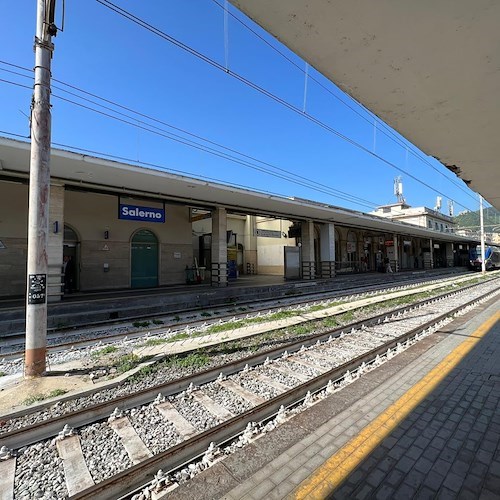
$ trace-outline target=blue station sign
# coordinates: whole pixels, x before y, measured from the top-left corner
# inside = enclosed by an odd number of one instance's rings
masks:
[[[125,204],[119,204],[119,219],[141,221],[161,223],[165,222],[165,208],[159,208],[140,206]]]

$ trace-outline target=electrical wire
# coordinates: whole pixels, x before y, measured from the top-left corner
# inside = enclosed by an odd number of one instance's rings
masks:
[[[272,99],[276,102],[316,124],[322,128],[382,162],[404,174],[438,194],[447,198],[451,199],[449,196],[436,189],[395,164],[374,153],[359,143],[350,138],[316,118],[304,112],[285,100],[265,89],[247,79],[238,73],[225,69],[223,65],[169,35],[126,10],[107,0],[95,0],[100,4],[123,17],[154,34],[203,61],[238,80],[260,93]],[[455,203],[466,208],[465,206],[457,201],[452,199]]]
[[[182,129],[180,129],[160,120],[154,118],[136,111],[130,108],[121,105],[115,102],[101,97],[95,94],[93,94],[82,89],[54,78],[53,80],[58,82],[71,88],[78,90],[78,91],[112,104],[113,105],[129,111],[140,116],[145,117],[151,120],[180,131],[189,135],[193,136],[222,148],[230,151],[250,159],[266,165],[271,167],[288,173],[307,182],[311,182],[310,179],[303,177],[280,168],[263,161],[250,156],[244,154],[240,152],[216,143],[205,138],[196,135]],[[342,194],[354,199],[347,199],[339,196],[339,198],[348,201],[354,202],[355,199],[368,203],[369,204],[364,203],[361,205],[372,207],[378,206],[372,202],[367,201],[344,192],[329,187],[323,184],[317,183],[314,180],[313,183]],[[6,62],[7,61],[0,61],[0,63],[6,64],[26,71],[30,71],[29,69],[21,66]],[[1,68],[4,71],[28,78],[33,78],[22,74]],[[52,86],[59,89],[72,95],[76,95],[66,90],[56,86]],[[373,153],[369,150],[365,148],[365,151],[371,153],[378,158],[382,158],[377,155]],[[450,198],[443,193],[437,192],[443,196]],[[391,164],[395,168],[399,169],[395,164]],[[101,106],[103,106],[94,102],[92,103]],[[83,99],[80,95],[76,97]],[[291,61],[291,59],[287,58],[287,60]],[[407,172],[405,171],[401,169],[402,172]],[[379,119],[378,121],[383,124]],[[129,124],[133,126],[135,124]],[[431,187],[425,184],[427,187]],[[458,203],[461,206],[466,207]],[[413,178],[417,180],[414,176]],[[101,4],[100,0],[96,0],[99,1]],[[278,51],[280,54],[282,53]],[[469,196],[471,196],[468,192]],[[423,183],[422,181],[419,182]]]
[[[101,158],[117,160],[145,167],[148,167],[170,173],[174,173],[178,175],[194,177],[201,180],[205,180],[218,183],[224,185],[242,189],[251,190],[258,193],[281,198],[288,198],[282,194],[251,187],[244,185],[230,182],[212,177],[195,174],[190,172],[172,168],[159,164],[137,160],[126,157],[114,155],[102,152],[55,142],[52,142],[52,145],[71,151],[75,151],[88,153]],[[4,136],[8,135],[29,141],[29,136],[24,135],[4,130],[0,130],[0,134]],[[494,221],[490,224],[484,224],[484,227],[494,226],[498,226],[498,222]],[[485,216],[485,221],[490,222],[489,216]],[[466,229],[475,227],[477,226],[471,226],[458,229]],[[326,205],[332,208],[339,208],[330,205]]]
[[[407,150],[420,161],[427,165],[473,199],[476,199],[471,193],[467,191],[457,182],[447,176],[437,168],[417,151],[412,143],[406,140],[402,141],[386,123],[362,104],[351,96],[345,94],[353,103],[364,111],[370,118],[365,116],[343,99],[336,94],[312,75],[308,74],[308,78],[315,82],[316,84],[357,115],[371,125],[374,119],[380,124],[384,130],[380,130],[386,137],[403,148]],[[244,21],[229,11],[228,13],[233,19],[239,23],[270,48],[286,60],[302,73],[305,73],[305,70],[278,48],[272,44]],[[225,8],[216,0],[212,0],[220,9]]]
[[[191,172],[178,169],[155,163],[142,161],[122,156],[102,152],[56,142],[52,142],[51,145],[63,148],[68,151],[76,151],[90,154],[103,159],[110,159],[124,162],[163,171],[167,173],[174,173],[181,176],[188,176],[196,179],[219,183],[223,186],[228,186],[256,192],[270,196],[274,196],[288,200],[291,200],[288,196],[278,193],[248,186],[208,176],[197,174]],[[16,137],[29,140],[29,136],[27,136],[4,130],[0,130],[0,134]],[[336,208],[340,208],[328,204],[324,204],[325,207]]]
[[[287,175],[278,175],[278,177],[332,196],[360,205],[371,208],[375,208],[378,204],[312,180],[253,157],[209,140],[173,126],[167,123],[144,114],[79,88],[56,79],[54,80],[86,94],[114,105],[122,109],[125,109],[133,113],[200,139],[221,148],[239,155],[248,159],[268,166]],[[140,121],[145,127],[138,127],[137,123],[131,122],[125,120],[124,123],[149,132],[156,133],[146,127],[150,127],[164,133],[158,134],[166,138],[204,151],[253,169],[276,176],[275,172],[271,172],[264,168],[256,166],[246,161],[242,161],[234,156],[219,152],[213,149],[181,137],[181,136],[167,132],[160,128]],[[135,121],[135,118],[98,103],[57,86],[52,86],[69,94]],[[82,105],[71,100],[55,94],[52,96],[92,111],[98,111],[90,107]],[[33,77],[14,72],[14,73],[24,77],[32,79]],[[118,119],[106,113],[100,113],[111,118]],[[12,73],[11,71],[0,68],[0,70],[6,71]],[[20,68],[29,71],[27,68],[18,67]],[[298,183],[295,179],[301,179]]]
[[[370,208],[376,207],[377,204],[335,189],[308,179],[280,168],[269,164],[273,168],[280,170],[297,178],[301,178],[305,182],[298,182],[286,175],[278,174],[274,172],[270,172],[266,169],[251,164],[226,154],[219,152],[207,147],[179,137],[174,134],[166,133],[153,130],[146,127],[154,127],[150,125],[142,123],[147,126],[141,126],[136,123],[121,119],[117,117],[63,97],[53,93],[54,97],[83,108],[122,122],[132,126],[160,136],[203,151],[208,153],[239,164],[248,168],[263,172],[278,178],[289,181],[307,188],[342,199],[349,202]],[[81,99],[87,100],[93,104],[103,107],[113,112],[134,119],[121,113],[77,95],[62,88],[62,90]],[[27,89],[31,89],[31,87],[0,79],[1,81],[22,87]],[[29,78],[33,78],[24,75],[0,68],[10,73],[14,73]],[[27,71],[29,70],[20,66],[11,65]],[[113,102],[96,96],[98,98],[117,105]],[[373,154],[370,150],[365,150],[371,154]],[[458,205],[466,207],[457,202]],[[68,85],[73,88],[78,88],[70,85]],[[238,155],[243,153],[236,152]],[[130,111],[136,113],[133,109]],[[85,90],[83,92],[88,94]],[[336,193],[334,195],[332,191]],[[447,196],[441,193],[443,196]],[[63,81],[62,83],[66,85]]]

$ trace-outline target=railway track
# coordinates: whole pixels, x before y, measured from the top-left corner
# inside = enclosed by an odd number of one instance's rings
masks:
[[[305,300],[301,296],[274,301],[264,300],[256,305],[248,304],[230,307],[205,309],[198,311],[194,310],[184,314],[184,318],[171,314],[153,318],[149,317],[147,321],[135,323],[147,323],[146,327],[138,327],[130,323],[115,323],[108,328],[90,329],[74,331],[48,332],[47,343],[49,352],[56,352],[70,348],[79,348],[93,345],[98,341],[107,343],[118,342],[126,337],[130,339],[147,337],[173,335],[187,328],[195,328],[206,325],[219,324],[225,321],[232,321],[251,316],[266,314],[279,309],[314,306],[326,300],[330,302],[336,302],[359,299],[367,296],[379,294],[389,294],[396,291],[414,289],[439,283],[443,285],[450,283],[461,283],[476,279],[475,275],[468,274],[464,276],[422,281],[421,279],[414,283],[406,283],[395,286],[380,288],[380,284],[354,288],[345,290],[341,293],[324,292],[310,296]],[[1,336],[0,356],[7,361],[22,357],[24,353],[24,333],[15,333]]]
[[[220,447],[239,438],[241,443],[253,435],[258,423],[270,427],[284,417],[284,409],[308,405],[318,391],[332,391],[402,350],[426,331],[476,301],[499,292],[498,281],[494,280],[462,291],[400,309],[390,317],[376,316],[363,324],[352,324],[349,333],[332,330],[209,370],[42,422],[36,425],[2,433],[0,439],[1,445],[20,451],[17,458],[8,458],[0,463],[10,470],[11,487],[17,498],[44,498],[45,494],[69,495],[73,498],[116,498],[124,492],[140,489],[161,469],[170,472],[177,481],[187,478],[215,460],[220,453],[213,448],[204,454],[212,441]],[[47,492],[45,487],[35,491],[23,486],[27,471],[38,453],[40,463],[50,466],[53,476],[50,483],[60,489]],[[106,465],[105,457],[97,457],[98,449],[114,457],[113,471]],[[65,425],[69,426],[51,448],[50,441]],[[155,481],[165,486],[170,480],[165,476]],[[69,427],[79,427],[78,435],[71,435]],[[74,472],[84,470],[83,477]]]

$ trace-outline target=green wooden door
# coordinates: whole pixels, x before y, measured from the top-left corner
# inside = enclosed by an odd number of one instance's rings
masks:
[[[158,242],[156,237],[151,231],[145,230],[140,230],[133,237],[131,245],[131,288],[142,288],[158,286]]]

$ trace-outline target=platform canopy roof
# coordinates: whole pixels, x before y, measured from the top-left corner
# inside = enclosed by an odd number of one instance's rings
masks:
[[[403,135],[427,154],[437,158],[498,209],[500,209],[500,2],[493,0],[229,0],[237,7],[321,73]]]
[[[430,230],[426,228],[400,222],[396,222],[377,216],[298,198],[291,198],[259,192],[169,173],[161,170],[117,162],[88,155],[59,149],[52,149],[50,166],[52,183],[63,184],[69,189],[100,192],[128,198],[158,199],[206,210],[222,207],[233,213],[244,215],[253,214],[300,221],[329,222],[381,232],[430,238],[440,241],[456,241],[471,242],[475,239],[461,237],[456,234]],[[0,180],[27,183],[29,179],[30,151],[30,143],[0,137]]]

